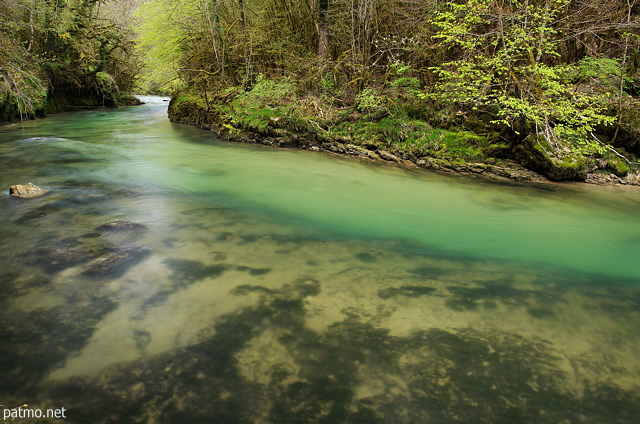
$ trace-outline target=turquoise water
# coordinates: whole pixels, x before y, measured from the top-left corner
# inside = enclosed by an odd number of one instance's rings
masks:
[[[639,409],[640,285],[640,192],[637,188],[515,183],[394,168],[310,152],[225,143],[205,131],[168,122],[165,100],[149,96],[146,106],[58,115],[0,129],[0,179],[5,185],[32,182],[51,192],[42,198],[23,200],[0,194],[0,254],[2,369],[0,404],[64,406],[71,412],[67,422],[337,422],[487,422],[635,422]],[[142,225],[118,232],[100,226],[118,219]]]

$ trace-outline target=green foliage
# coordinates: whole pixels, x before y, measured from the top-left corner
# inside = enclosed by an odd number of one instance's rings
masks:
[[[372,88],[364,88],[356,97],[356,106],[359,111],[364,112],[372,112],[380,110],[383,106],[384,103],[379,90]]]
[[[619,77],[622,75],[622,68],[620,59],[599,58],[588,56],[578,61],[576,68],[576,76],[579,78],[600,78],[598,79],[606,78],[610,76]]]
[[[595,57],[588,56],[582,59],[569,69],[567,77],[581,86],[581,90],[586,90],[592,93],[604,94],[608,93],[612,94],[618,91],[618,95],[624,95],[624,93],[619,91],[622,88],[633,85],[633,78],[630,78],[624,71],[624,65],[621,59],[617,58]]]
[[[320,81],[320,88],[323,95],[328,96],[334,96],[336,88],[335,77],[333,72],[329,72],[322,77]]]
[[[408,76],[415,71],[412,66],[399,61],[396,61],[390,65],[391,75],[392,75],[391,84],[392,87],[398,90],[403,90],[413,95],[418,95],[421,93],[420,88],[420,82],[418,78],[414,76]]]
[[[119,96],[118,87],[115,80],[112,76],[105,72],[100,71],[95,74],[95,79],[97,87],[103,98],[115,101],[117,100]]]
[[[320,80],[320,91],[322,95],[325,99],[333,99],[338,98],[344,96],[346,91],[344,85],[344,81],[338,76],[334,72],[330,71],[325,74]]]
[[[45,77],[37,65],[32,61],[28,52],[14,41],[0,33],[0,122],[7,122],[17,118],[24,119],[32,118],[39,113],[42,113],[45,107],[47,91],[47,86]]]
[[[259,132],[268,132],[272,118],[292,117],[292,109],[296,101],[295,86],[286,78],[279,80],[268,79],[264,75],[260,74],[251,90],[238,94],[227,104],[219,106],[231,119],[232,126]],[[228,95],[232,95],[239,90],[238,87],[232,87],[226,90]]]
[[[42,113],[57,101],[52,96],[83,98],[82,104],[117,104],[120,94],[132,89],[136,78],[137,64],[131,54],[133,33],[114,16],[108,17],[104,14],[113,7],[110,3],[98,8],[98,3],[90,0],[64,1],[17,0],[0,3],[0,100],[0,120],[24,119]],[[58,111],[65,108],[51,106],[52,110]]]
[[[167,94],[180,87],[178,80],[179,75],[177,69],[184,50],[185,45],[188,40],[188,32],[193,30],[191,22],[196,22],[198,15],[198,10],[194,2],[182,2],[178,8],[174,1],[162,0],[152,0],[142,4],[135,14],[141,22],[139,26],[136,47],[137,54],[144,58],[145,67],[141,70],[142,76],[141,90],[146,93],[157,94]]]
[[[0,72],[0,122],[10,121],[16,116],[22,119],[28,119],[33,117],[44,110],[46,101],[47,89],[41,78],[23,69],[16,69],[17,72],[13,73],[6,71]]]
[[[251,90],[236,97],[234,104],[242,108],[249,109],[257,109],[267,107],[275,107],[284,103],[288,103],[295,100],[296,96],[296,87],[287,77],[280,80],[269,79],[262,74],[259,74],[254,85]]]
[[[387,76],[388,87],[385,91],[386,106],[393,115],[401,116],[424,117],[424,111],[428,106],[419,98],[422,94],[420,79],[416,76],[418,73],[411,65],[401,61],[395,61],[388,67]]]
[[[376,0],[323,2],[329,21],[321,21],[316,2],[198,0],[194,1],[147,0],[140,9],[139,52],[146,56],[147,70],[145,90],[155,92],[182,84],[201,98],[207,112],[220,109],[231,118],[224,123],[231,128],[252,128],[276,137],[295,127],[322,139],[335,135],[352,140],[355,144],[452,157],[456,160],[480,160],[483,151],[497,151],[504,159],[531,134],[541,137],[552,155],[563,161],[561,152],[570,151],[589,160],[599,158],[606,148],[593,137],[614,136],[629,147],[640,131],[632,132],[637,102],[626,92],[635,93],[636,70],[640,67],[637,15],[631,4],[567,0],[470,0],[391,2]],[[491,148],[485,142],[455,129],[464,125],[480,134],[501,134],[501,145]],[[318,39],[325,29],[329,35],[328,45],[319,46]],[[442,131],[429,125],[446,127]]]
[[[557,150],[565,146],[590,150],[599,147],[588,135],[598,126],[606,126],[615,123],[615,117],[607,114],[608,93],[602,94],[579,91],[565,79],[570,74],[582,75],[593,70],[592,62],[584,62],[576,66],[548,64],[544,61],[560,56],[554,23],[567,4],[568,0],[548,0],[542,9],[524,0],[509,2],[509,24],[498,28],[495,32],[486,33],[486,38],[475,36],[493,22],[490,11],[499,6],[492,0],[469,0],[461,3],[447,3],[448,8],[438,13],[432,23],[441,30],[434,38],[439,39],[443,47],[463,50],[463,56],[430,69],[439,77],[434,90],[423,94],[424,99],[456,102],[469,111],[482,109],[492,111],[496,117],[493,122],[510,126],[516,132],[532,130],[546,138],[550,145]]]

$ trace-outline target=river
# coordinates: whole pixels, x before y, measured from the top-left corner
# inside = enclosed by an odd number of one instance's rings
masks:
[[[518,183],[408,170],[310,152],[226,143],[209,132],[168,122],[166,98],[146,97],[144,106],[61,114],[0,129],[0,179],[5,187],[0,195],[0,400],[3,407],[66,408],[68,423],[636,423],[640,412],[640,195],[638,188]],[[31,182],[51,192],[34,200],[9,197],[9,185]]]

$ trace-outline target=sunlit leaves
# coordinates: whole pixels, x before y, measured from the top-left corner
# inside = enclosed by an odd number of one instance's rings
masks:
[[[527,125],[546,137],[559,141],[564,137],[567,142],[577,139],[587,142],[587,134],[598,126],[614,124],[615,118],[606,113],[607,93],[590,93],[578,90],[573,86],[571,75],[588,75],[595,71],[591,63],[568,65],[555,62],[560,55],[557,19],[568,4],[568,0],[549,0],[538,2],[519,0],[507,2],[498,0],[470,0],[460,3],[448,2],[445,10],[437,14],[432,23],[441,31],[434,37],[444,47],[457,52],[457,59],[429,68],[438,78],[433,90],[422,95],[423,98],[457,103],[462,107],[475,110],[481,107],[496,114],[493,122],[510,126],[516,131]],[[601,63],[608,65],[605,74],[618,72],[615,61]]]

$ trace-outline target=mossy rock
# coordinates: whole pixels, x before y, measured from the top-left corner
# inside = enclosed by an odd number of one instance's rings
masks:
[[[593,161],[579,154],[570,154],[561,156],[549,158],[551,166],[546,174],[550,179],[559,181],[566,180],[575,180],[582,181],[586,179],[588,173],[594,170]]]
[[[517,161],[527,168],[544,175],[550,179],[556,181],[584,181],[588,173],[596,170],[596,161],[592,158],[584,156],[582,153],[565,149],[560,151],[548,144],[544,138],[536,135],[531,135],[513,149]]]
[[[627,175],[629,171],[628,165],[622,158],[616,157],[612,157],[607,160],[605,167],[607,170],[619,177],[623,177]]]
[[[206,129],[229,126],[228,117],[217,107],[213,103],[208,109],[204,99],[189,93],[181,93],[171,98],[169,103],[168,110],[169,119],[173,122],[191,124]]]
[[[100,71],[95,74],[95,83],[97,87],[104,97],[110,99],[116,99],[118,96],[118,88],[114,78],[109,74],[105,72]]]
[[[493,158],[504,159],[510,158],[512,154],[512,148],[509,144],[500,142],[495,142],[497,143],[492,143],[482,149],[485,156]]]
[[[476,116],[470,116],[465,120],[463,125],[465,129],[475,133],[482,134],[487,134],[492,132],[496,130],[496,124],[491,123],[491,119],[485,117],[484,119],[480,117]]]
[[[122,94],[118,97],[118,101],[117,103],[122,106],[131,106],[140,105],[144,103],[138,98],[130,94]]]

